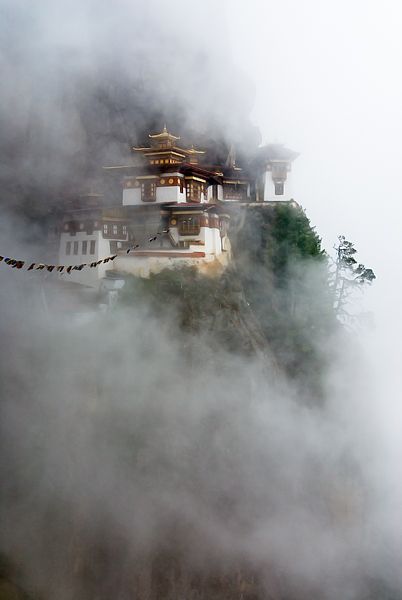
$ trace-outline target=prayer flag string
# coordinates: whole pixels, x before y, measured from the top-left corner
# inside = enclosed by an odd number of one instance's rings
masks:
[[[45,270],[51,273],[54,271],[61,273],[65,272],[68,274],[75,270],[80,271],[86,267],[95,268],[102,264],[106,264],[110,261],[114,261],[118,254],[116,254],[88,263],[83,263],[75,265],[59,265],[31,262],[29,266],[26,270],[28,271],[35,270]],[[23,269],[24,265],[29,261],[25,261],[3,256],[0,255],[0,262],[3,262],[15,269]],[[159,236],[169,232],[169,229],[165,229],[155,235],[148,238],[148,243],[151,243],[157,240]],[[141,245],[137,243],[126,250],[126,255],[140,247]]]
[[[54,265],[42,263],[36,263],[32,262],[26,271],[37,270],[45,270],[49,272],[55,271],[61,273],[65,270],[67,273],[71,273],[71,271],[76,270],[81,271],[85,267],[96,267],[103,262],[104,264],[114,260],[118,255],[116,254],[111,256],[110,256],[91,263],[84,263],[76,265],[71,265],[67,266],[61,265]],[[0,256],[0,262],[4,262],[13,268],[22,269],[27,261],[18,260],[14,259],[8,257]]]

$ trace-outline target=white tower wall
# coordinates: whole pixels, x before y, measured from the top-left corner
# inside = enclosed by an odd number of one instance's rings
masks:
[[[110,240],[104,239],[101,231],[96,231],[89,236],[85,231],[78,232],[73,236],[68,233],[61,233],[59,256],[59,265],[73,266],[85,263],[89,264],[96,261],[110,256]],[[113,262],[109,262],[93,268],[85,267],[80,271],[73,270],[68,274],[65,270],[59,275],[63,280],[78,283],[92,287],[98,287],[100,279],[104,277],[106,271],[112,268]],[[90,254],[91,241],[95,242],[95,250],[94,254]],[[82,254],[84,240],[87,242],[87,248],[86,255]],[[74,243],[78,244],[77,254],[74,254]],[[70,241],[70,254],[67,254],[67,245]]]
[[[294,198],[293,193],[291,172],[287,172],[286,178],[283,182],[283,194],[277,194],[279,185],[276,190],[275,182],[272,176],[272,171],[266,171],[265,175],[264,194],[264,202],[286,201],[290,201]]]

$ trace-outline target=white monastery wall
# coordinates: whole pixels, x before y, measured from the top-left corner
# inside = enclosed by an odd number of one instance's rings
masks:
[[[180,242],[188,242],[190,251],[202,251],[208,254],[215,254],[217,255],[222,253],[222,246],[220,233],[218,228],[201,227],[198,235],[193,234],[191,235],[180,235],[177,227],[171,226],[169,232],[171,237],[176,244]],[[191,243],[196,241],[202,244]]]
[[[185,191],[180,192],[180,186],[165,186],[161,187],[156,187],[156,203],[178,202],[183,203],[181,202],[186,202],[186,196]]]
[[[265,174],[264,198],[264,202],[288,201],[293,199],[292,180],[291,176],[291,172],[287,172],[287,177],[284,183],[283,195],[275,195],[275,184],[272,178],[272,172],[268,170]]]
[[[124,188],[123,193],[123,201],[122,199],[123,206],[134,205],[147,204],[142,202],[141,197],[141,188],[139,187],[137,188]]]
[[[215,228],[201,227],[201,235],[205,245],[205,252],[209,254],[215,254],[217,255],[222,253],[222,247],[219,229]]]
[[[172,202],[186,202],[186,196],[185,189],[181,193],[180,187],[171,185],[172,186],[157,186],[156,191],[156,200],[152,202],[143,202],[141,198],[141,187],[125,188],[123,191],[123,198],[122,202],[123,206],[138,205],[146,206],[147,205],[158,204]]]
[[[217,199],[221,201],[223,201],[223,186],[221,185],[217,185]],[[207,189],[207,201],[209,202],[213,200],[213,186],[210,185]]]
[[[73,236],[68,233],[62,233],[61,237],[59,255],[59,264],[67,266],[71,265],[75,266],[84,263],[91,263],[111,255],[109,240],[103,238],[101,231],[96,231],[89,236],[84,230]],[[70,274],[65,272],[60,274],[60,279],[93,287],[97,287],[101,278],[105,276],[106,270],[110,269],[113,263],[109,262],[98,266],[94,268],[85,267],[80,271],[71,271]],[[86,254],[83,254],[83,242],[87,242]],[[90,254],[91,248],[91,242],[95,243],[94,253]],[[67,253],[67,244],[70,243],[70,254]]]

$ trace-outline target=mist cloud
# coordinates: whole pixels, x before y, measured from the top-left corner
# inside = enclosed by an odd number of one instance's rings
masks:
[[[2,325],[3,352],[2,371],[2,549],[22,566],[28,582],[54,597],[86,597],[91,588],[104,597],[117,585],[128,595],[142,589],[136,578],[149,577],[149,593],[156,593],[157,557],[164,556],[166,572],[182,583],[189,598],[197,591],[196,577],[226,574],[240,569],[244,577],[255,578],[277,598],[286,593],[298,598],[312,592],[324,597],[364,597],[373,581],[387,582],[391,589],[400,585],[397,564],[400,537],[396,532],[397,497],[381,464],[387,453],[376,422],[377,408],[365,362],[345,337],[329,341],[342,347],[327,375],[327,404],[323,407],[311,405],[294,384],[268,372],[258,360],[220,353],[211,364],[207,338],[197,340],[172,331],[166,320],[149,313],[145,305],[93,317],[88,323],[45,313],[37,291],[31,289],[30,312],[10,272],[5,298],[16,297],[12,308],[6,308]],[[182,347],[192,348],[190,358],[183,357]],[[186,584],[177,574],[177,567],[187,574]],[[384,504],[383,493],[391,494]]]
[[[370,334],[359,343],[343,333],[319,349],[334,359],[326,375],[326,406],[312,407],[297,386],[263,366],[258,359],[211,352],[207,337],[196,340],[171,331],[175,311],[153,316],[143,305],[106,315],[64,317],[62,310],[49,313],[42,279],[22,278],[12,270],[2,270],[1,366],[2,424],[2,531],[0,542],[4,553],[20,566],[26,584],[54,598],[121,597],[158,595],[156,580],[164,571],[171,584],[163,583],[171,596],[196,597],[207,577],[228,578],[239,572],[244,594],[258,592],[265,597],[293,597],[364,598],[381,586],[399,594],[401,583],[398,568],[401,534],[398,519],[401,491],[395,479],[400,449],[398,425],[390,426],[391,415],[400,415],[391,365],[378,358],[388,343],[380,333]],[[3,76],[0,108],[2,204],[13,207],[30,199],[42,207],[79,189],[103,163],[125,159],[127,143],[170,120],[190,138],[192,133],[252,145],[259,139],[248,118],[253,99],[252,86],[230,61],[222,7],[191,7],[191,19],[188,4],[113,2],[113,11],[107,3],[1,1],[1,65]],[[41,248],[25,245],[29,233],[23,220],[6,220],[2,217],[2,243],[18,256],[40,259]],[[183,349],[192,347],[191,357],[183,358]],[[42,238],[37,222],[34,238]]]

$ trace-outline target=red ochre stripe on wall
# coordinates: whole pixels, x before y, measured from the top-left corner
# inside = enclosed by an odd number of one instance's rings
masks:
[[[126,258],[141,257],[153,257],[151,256],[160,257],[183,258],[205,258],[205,252],[185,252],[165,251],[167,252],[161,251],[134,251]],[[124,254],[120,254],[117,256],[126,256],[124,252]]]
[[[152,178],[150,177],[146,179],[137,179],[139,180],[132,179],[128,179],[124,181],[124,186],[127,190],[127,188],[140,188],[140,184],[149,181],[147,182],[155,183],[157,187],[175,186],[179,186],[181,182],[184,185],[184,179],[179,178],[176,176],[165,176],[160,178],[156,176]]]

